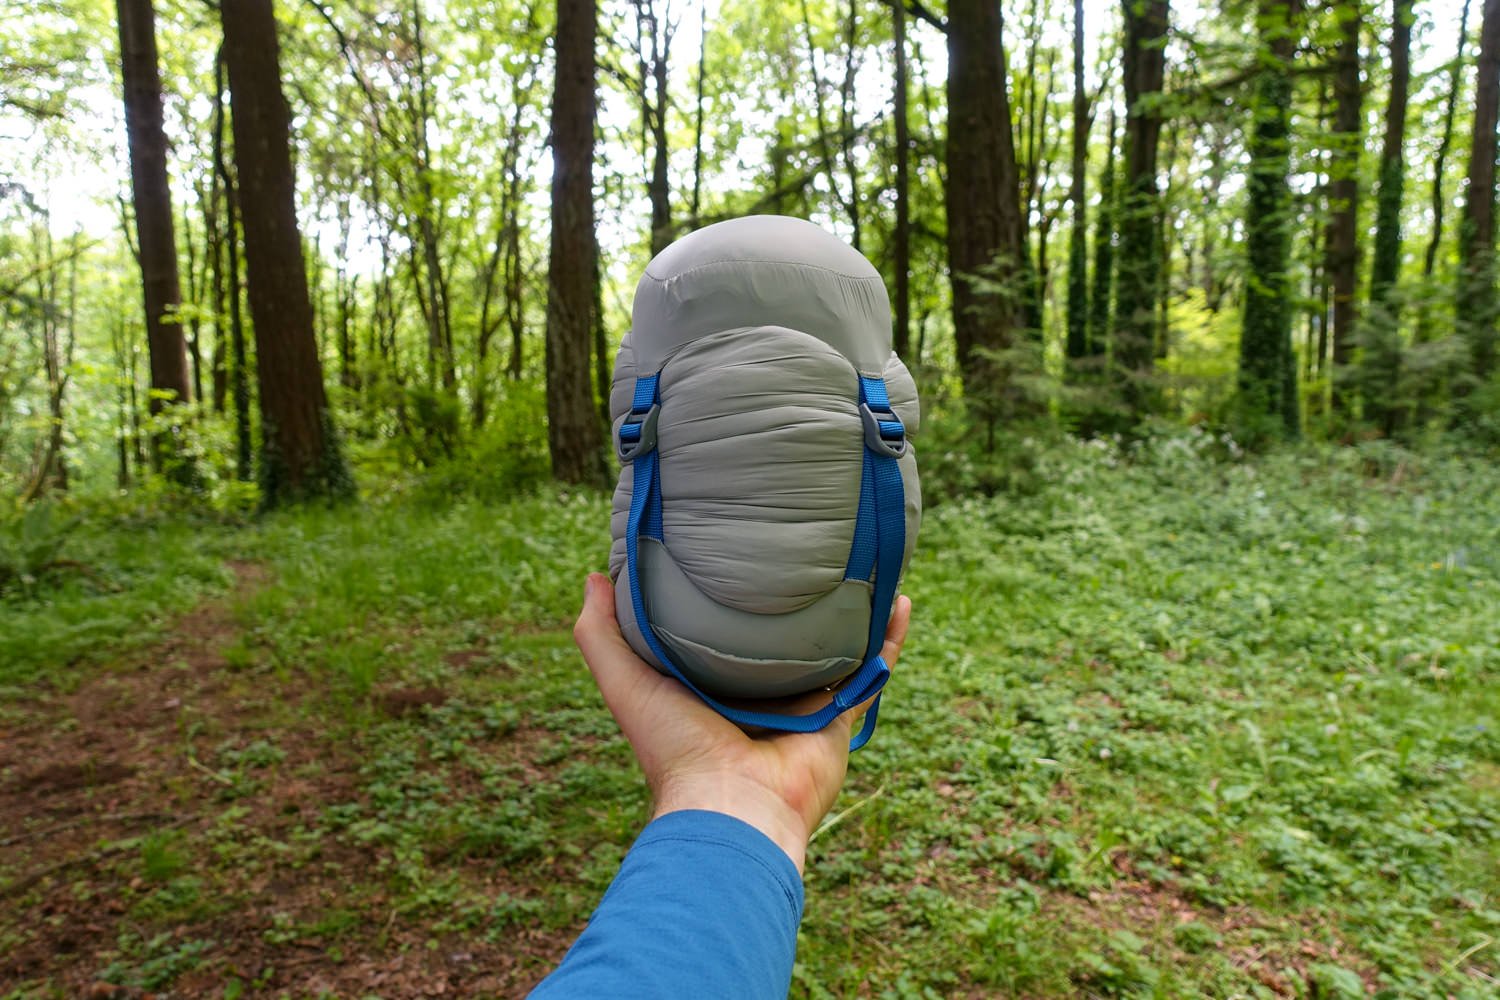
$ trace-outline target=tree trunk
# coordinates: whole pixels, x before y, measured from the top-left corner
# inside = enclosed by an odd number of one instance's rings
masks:
[[[990,423],[1007,412],[1015,389],[1008,381],[1003,353],[1013,346],[1015,322],[1024,272],[1022,221],[1020,217],[1019,179],[1011,124],[998,0],[952,0],[949,6],[947,41],[949,52],[947,170],[948,249],[953,295],[953,317],[957,360],[967,396],[976,405],[980,417]]]
[[[254,323],[263,444],[261,472],[262,501],[267,507],[306,498],[347,496],[354,488],[341,454],[327,400],[314,334],[301,241],[295,210],[295,187],[289,147],[289,110],[281,90],[277,28],[271,0],[238,0],[221,5],[225,61],[230,84],[236,167],[244,204],[256,207],[243,218],[250,310]]]
[[[1470,344],[1473,376],[1481,383],[1489,379],[1495,365],[1497,311],[1496,302],[1495,231],[1497,120],[1500,115],[1500,0],[1484,0],[1476,86],[1474,127],[1459,238],[1460,266],[1457,313]]]
[[[589,375],[590,335],[593,324],[593,279],[597,260],[593,194],[593,159],[596,115],[595,46],[597,12],[593,0],[557,0],[555,93],[552,111],[553,165],[546,341],[548,434],[553,473],[560,480],[576,483],[592,482],[599,476],[600,432]]]
[[[1114,366],[1131,419],[1138,420],[1154,407],[1154,349],[1157,320],[1156,300],[1161,266],[1158,234],[1160,197],[1157,186],[1157,159],[1162,117],[1158,102],[1165,76],[1164,42],[1169,17],[1168,0],[1123,0],[1125,28],[1124,74],[1126,110],[1126,175],[1119,222],[1120,248],[1116,286]]]
[[[1396,432],[1399,414],[1396,402],[1401,362],[1401,342],[1399,326],[1399,302],[1391,298],[1400,272],[1402,237],[1400,223],[1405,180],[1404,147],[1410,74],[1410,46],[1413,17],[1413,0],[1393,0],[1393,26],[1390,47],[1391,80],[1376,197],[1376,219],[1370,293],[1371,314],[1365,325],[1361,383],[1364,416],[1389,436]]]
[[[849,0],[848,12],[845,25],[845,73],[840,89],[840,143],[841,153],[849,183],[849,197],[845,207],[851,226],[851,243],[856,250],[862,250],[862,221],[860,202],[858,169],[854,155],[855,123],[855,86],[858,64],[856,58],[858,50],[858,17],[857,0]]]
[[[160,414],[165,406],[191,402],[192,396],[186,342],[176,313],[182,304],[167,165],[167,142],[163,127],[163,105],[154,31],[155,23],[152,0],[117,0],[125,117],[149,353],[152,392],[148,404],[152,415]],[[160,468],[164,460],[175,459],[175,434],[169,432],[153,435],[153,465]],[[191,476],[191,468],[178,470]]]
[[[700,225],[702,182],[704,158],[703,144],[705,105],[705,87],[707,28],[708,13],[706,0],[700,0],[700,48],[695,87],[694,150],[692,193],[691,197],[690,224],[695,229]]]
[[[1445,202],[1443,177],[1447,157],[1450,151],[1455,115],[1461,89],[1464,65],[1463,57],[1466,42],[1470,0],[1463,0],[1461,11],[1456,52],[1450,67],[1450,83],[1448,99],[1445,108],[1443,129],[1434,161],[1431,204],[1433,221],[1431,235],[1424,255],[1423,276],[1428,279],[1434,273],[1436,257],[1442,236]],[[1421,331],[1426,324],[1419,322],[1418,339],[1422,341]],[[1424,309],[1424,318],[1430,311]]]
[[[1361,4],[1334,7],[1341,22],[1341,35],[1334,56],[1335,70],[1333,84],[1335,111],[1331,144],[1329,197],[1330,204],[1324,269],[1332,289],[1332,314],[1331,321],[1333,376],[1332,406],[1336,412],[1347,412],[1351,399],[1346,385],[1353,356],[1357,309],[1356,292],[1359,257],[1358,233],[1359,155],[1363,145],[1359,43],[1362,23]]]
[[[1106,354],[1112,322],[1111,308],[1114,292],[1114,257],[1115,221],[1117,214],[1116,187],[1116,142],[1117,124],[1116,115],[1112,107],[1106,139],[1106,161],[1100,176],[1100,206],[1095,226],[1094,247],[1094,269],[1089,310],[1087,355],[1101,359]]]
[[[1414,0],[1393,0],[1393,28],[1390,49],[1391,80],[1376,200],[1376,229],[1372,265],[1370,301],[1390,309],[1389,293],[1398,280],[1401,254],[1401,236],[1400,221],[1405,175],[1403,149],[1405,136],[1410,75],[1410,46],[1412,31]]]
[[[1271,435],[1294,436],[1299,428],[1296,382],[1291,343],[1288,273],[1290,261],[1291,195],[1288,179],[1289,161],[1288,117],[1291,102],[1290,57],[1294,47],[1293,24],[1296,0],[1259,0],[1257,18],[1265,53],[1255,86],[1253,131],[1250,140],[1246,233],[1248,276],[1240,351],[1238,385],[1245,432],[1254,440]]]
[[[895,140],[895,227],[893,235],[895,300],[894,305],[894,349],[898,356],[907,358],[910,344],[910,182],[909,177],[910,135],[908,116],[908,85],[905,8],[901,0],[892,3],[894,53],[893,58],[895,74],[893,101]]]
[[[216,172],[224,193],[225,216],[224,241],[228,268],[226,279],[231,340],[230,390],[233,402],[236,449],[236,476],[241,481],[250,481],[253,472],[250,412],[250,396],[247,348],[243,325],[241,298],[241,272],[239,254],[239,205],[237,188],[224,152],[224,102],[225,90],[223,53],[222,48],[215,62],[215,97],[213,154]]]
[[[666,118],[669,107],[668,72],[671,43],[675,24],[662,22],[665,11],[658,13],[655,0],[632,0],[635,9],[638,98],[641,112],[643,145],[646,156],[646,188],[651,211],[650,247],[653,258],[673,241],[668,167],[670,154]]]
[[[1430,237],[1424,254],[1423,279],[1430,279],[1434,273],[1436,258],[1443,234],[1446,201],[1444,179],[1447,158],[1450,151],[1456,109],[1461,91],[1464,65],[1463,58],[1467,35],[1470,0],[1463,0],[1460,17],[1456,52],[1450,67],[1450,86],[1444,114],[1443,128],[1434,160],[1431,199],[1432,224]],[[1434,322],[1432,309],[1424,308],[1419,314],[1414,338],[1419,344],[1433,340]]]
[[[1069,372],[1076,375],[1076,361],[1088,355],[1087,215],[1085,197],[1085,174],[1087,167],[1087,148],[1090,119],[1089,101],[1084,89],[1084,0],[1074,0],[1073,23],[1073,117],[1070,200],[1073,212],[1069,246],[1066,355],[1070,361]]]

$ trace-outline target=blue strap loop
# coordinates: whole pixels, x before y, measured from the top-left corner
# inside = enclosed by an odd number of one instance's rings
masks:
[[[646,616],[638,568],[639,536],[662,539],[662,524],[656,425],[660,410],[658,373],[637,379],[631,409],[616,433],[616,447],[623,461],[633,464],[631,498],[626,533],[628,587],[636,624],[653,656],[680,682],[723,717],[737,724],[787,732],[809,733],[822,730],[838,716],[868,699],[875,698],[860,730],[850,741],[851,752],[863,747],[872,736],[878,715],[879,696],[891,673],[880,654],[905,551],[905,496],[897,459],[905,450],[904,428],[891,410],[882,379],[860,377],[860,412],[874,415],[880,447],[871,446],[867,427],[858,516],[846,579],[874,580],[870,634],[862,666],[843,682],[828,705],[806,715],[788,715],[730,707],[707,695],[687,678],[662,646]]]

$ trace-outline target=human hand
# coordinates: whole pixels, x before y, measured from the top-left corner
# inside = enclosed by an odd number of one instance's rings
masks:
[[[846,772],[850,734],[873,700],[866,701],[837,717],[828,727],[816,733],[746,733],[717,713],[676,680],[661,674],[635,654],[619,631],[611,581],[603,574],[588,576],[584,604],[573,634],[607,704],[637,756],[653,796],[654,818],[676,811],[695,809],[724,813],[751,824],[780,846],[802,872],[809,838],[836,798]],[[881,655],[893,670],[907,634],[912,602],[904,596],[897,599]],[[796,706],[798,712],[818,708],[816,695],[808,695],[813,704]]]

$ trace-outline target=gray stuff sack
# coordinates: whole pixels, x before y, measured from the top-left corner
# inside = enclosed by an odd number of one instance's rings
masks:
[[[613,502],[610,564],[620,627],[634,651],[659,670],[677,677],[733,721],[782,729],[822,728],[838,711],[815,720],[727,708],[716,699],[775,699],[849,681],[835,698],[838,710],[868,698],[881,641],[902,569],[910,560],[921,515],[916,455],[907,439],[919,429],[919,407],[913,377],[892,351],[890,308],[882,277],[860,253],[808,221],[759,215],[712,225],[675,242],[650,262],[636,288],[632,327],[618,351],[610,400],[617,452],[623,463]]]

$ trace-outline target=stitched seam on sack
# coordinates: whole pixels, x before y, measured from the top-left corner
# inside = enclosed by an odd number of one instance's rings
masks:
[[[643,272],[644,276],[664,285],[668,281],[682,278],[707,268],[727,264],[769,264],[812,269],[835,275],[853,281],[884,281],[881,275],[853,275],[828,267],[800,261],[760,258],[731,258],[704,262],[686,270],[662,277],[653,274],[647,269]]]

